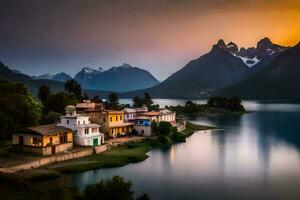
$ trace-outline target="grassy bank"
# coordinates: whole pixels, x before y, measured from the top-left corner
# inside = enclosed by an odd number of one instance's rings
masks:
[[[42,180],[47,180],[56,178],[66,173],[80,172],[90,170],[102,168],[118,167],[133,163],[140,162],[148,158],[146,154],[150,149],[161,148],[166,147],[156,138],[151,139],[146,139],[142,141],[129,143],[125,145],[119,146],[101,154],[97,154],[77,159],[56,163],[42,168],[29,170],[12,174],[6,174],[0,173],[0,199],[40,199],[42,196],[44,200],[57,199],[73,199],[79,195],[77,190],[73,188],[63,187],[53,184],[43,184]],[[182,133],[187,137],[196,131],[212,129],[213,127],[197,125],[187,122],[186,130]]]
[[[63,173],[67,173],[78,172],[96,169],[103,168],[119,167],[131,163],[141,162],[149,157],[145,154],[150,150],[156,148],[161,148],[165,146],[165,145],[161,143],[158,139],[145,139],[145,140],[138,142],[131,143],[114,148],[106,152],[68,161],[56,163],[46,167],[47,169],[57,171]],[[185,135],[187,137],[191,135],[196,131],[203,130],[213,129],[214,127],[205,126],[193,124],[187,121],[187,126],[185,131],[183,132]]]

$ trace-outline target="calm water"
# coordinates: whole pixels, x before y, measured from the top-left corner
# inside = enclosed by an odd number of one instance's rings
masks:
[[[143,162],[118,168],[94,170],[67,176],[60,180],[65,185],[76,186],[81,189],[88,184],[96,182],[103,178],[109,178],[115,175],[120,175],[133,182],[133,188],[138,195],[144,192],[148,193],[152,199],[300,199],[300,104],[276,103],[262,103],[250,101],[244,103],[247,109],[255,112],[239,116],[207,117],[190,118],[193,123],[212,125],[222,127],[222,130],[199,132],[189,137],[186,143],[175,145],[167,150],[154,150],[147,153],[150,157]],[[186,100],[154,100],[161,105],[173,105],[182,104]]]

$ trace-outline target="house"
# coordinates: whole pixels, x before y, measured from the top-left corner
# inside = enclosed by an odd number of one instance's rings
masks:
[[[152,121],[151,117],[144,116],[140,116],[136,118],[134,128],[137,132],[139,135],[146,136],[148,137],[153,136],[152,123],[153,119]]]
[[[82,146],[96,146],[100,145],[104,143],[104,134],[100,132],[100,125],[98,124],[93,124],[88,116],[81,115],[76,113],[76,108],[73,106],[67,106],[65,110],[66,110],[66,115],[60,117],[60,122],[61,120],[60,126],[66,127],[74,131],[75,135],[75,144]]]
[[[73,149],[73,133],[71,129],[61,126],[54,124],[46,125],[31,127],[18,131],[13,134],[13,140],[12,142],[15,148],[20,151],[40,155],[50,155],[59,153],[67,151]]]
[[[176,123],[176,112],[173,112],[167,109],[159,109],[159,111],[151,111],[143,114],[143,116],[148,116],[153,121],[159,122],[164,121],[171,123]]]
[[[101,103],[96,103],[92,102],[89,100],[84,100],[80,103],[77,103],[75,107],[77,112],[80,113],[96,113],[101,112],[105,110],[104,107],[105,106]]]
[[[160,109],[157,111],[153,111],[147,112],[138,117],[136,117],[134,128],[138,133],[140,135],[149,136],[153,136],[154,134],[153,130],[152,129],[152,125],[153,121],[158,123],[163,121],[168,122],[174,127],[176,127],[178,131],[182,131],[185,130],[186,125],[186,121],[184,120],[179,120],[177,123],[176,118],[176,112],[173,112],[167,109]]]
[[[101,125],[103,132],[107,134],[110,137],[114,138],[116,137],[125,135],[129,133],[133,130],[133,127],[134,123],[124,121],[124,113],[123,111],[119,111],[107,110],[103,112],[102,113],[100,117],[99,115],[97,119],[96,119]]]
[[[127,122],[134,122],[136,117],[143,115],[143,114],[148,112],[148,110],[147,105],[146,107],[145,105],[140,108],[127,108],[123,109],[124,115],[124,121]]]

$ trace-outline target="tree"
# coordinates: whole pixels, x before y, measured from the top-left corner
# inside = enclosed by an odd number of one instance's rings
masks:
[[[92,100],[92,102],[97,103],[103,103],[102,99],[97,95],[95,95]]]
[[[135,96],[133,99],[133,107],[138,108],[142,107],[144,103],[144,100],[139,97],[140,96]]]
[[[65,112],[65,107],[69,105],[74,105],[79,102],[78,101],[78,100],[74,94],[69,94],[61,92],[53,95],[50,95],[44,105],[44,113],[46,114],[51,111],[53,111],[57,113],[64,114]]]
[[[89,100],[89,97],[87,93],[84,93],[83,98],[85,100]]]
[[[41,101],[43,103],[46,101],[50,94],[50,89],[49,87],[45,85],[41,85],[39,89],[38,96],[38,97]]]
[[[153,102],[150,95],[148,94],[150,93],[145,93],[144,96],[144,104],[149,108],[147,109],[151,110],[151,106],[153,103]]]
[[[41,119],[40,124],[52,124],[58,122],[60,118],[61,114],[53,111],[49,111],[48,114],[43,115]]]
[[[114,109],[118,110],[119,108],[119,99],[116,93],[111,93],[108,97],[108,109]]]
[[[137,200],[150,200],[150,198],[147,193],[144,193],[144,194],[136,199]]]
[[[25,128],[25,127],[38,125],[40,119],[41,113],[41,105],[29,94],[25,85],[20,83],[16,83],[9,81],[6,79],[0,79],[0,94],[0,136],[10,136],[16,129]]]
[[[79,84],[73,79],[66,81],[65,85],[64,86],[66,91],[71,94],[74,94],[77,98],[79,101],[82,97],[81,98],[82,92],[82,90],[80,84]]]
[[[102,180],[98,183],[86,186],[84,192],[84,199],[91,200],[133,200],[133,194],[134,192],[130,189],[132,188],[132,184],[130,181],[126,182],[122,177],[118,176],[114,176],[112,179],[104,180]]]

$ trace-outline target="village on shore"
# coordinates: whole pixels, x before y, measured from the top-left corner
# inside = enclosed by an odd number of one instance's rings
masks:
[[[186,121],[182,119],[178,120],[175,112],[165,108],[160,108],[154,111],[149,111],[146,104],[139,108],[132,108],[126,107],[122,110],[106,110],[103,103],[96,103],[89,100],[83,100],[74,106],[70,105],[65,108],[65,115],[60,116],[60,121],[57,123],[24,128],[13,133],[12,142],[13,147],[16,152],[21,152],[32,155],[45,156],[61,155],[66,154],[77,147],[90,147],[94,149],[94,153],[100,153],[107,150],[107,148],[101,148],[112,141],[121,139],[122,143],[126,143],[126,141],[134,141],[130,138],[134,137],[134,140],[138,141],[142,138],[148,138],[155,137],[154,123],[168,122],[180,132],[186,129]],[[60,159],[62,161],[67,159]]]

